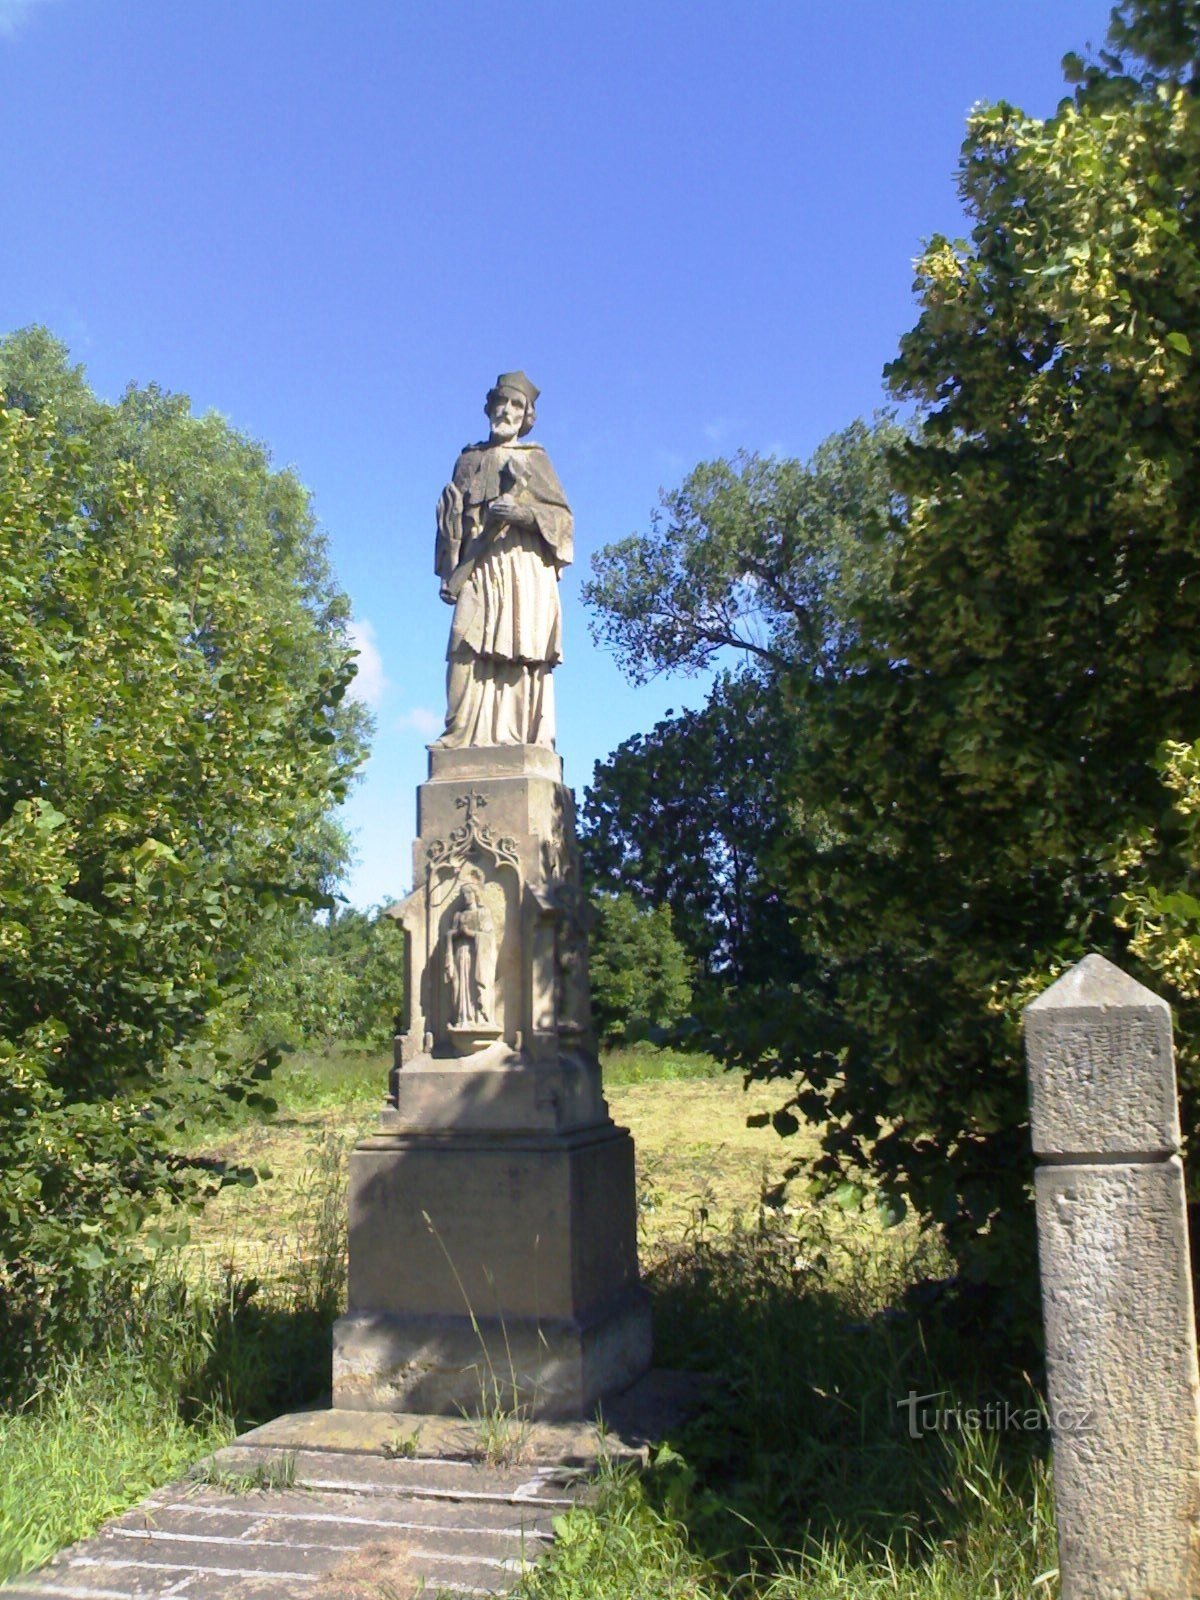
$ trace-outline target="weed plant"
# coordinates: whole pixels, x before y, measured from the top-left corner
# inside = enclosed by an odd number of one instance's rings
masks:
[[[247,1276],[218,1261],[202,1272],[179,1251],[158,1256],[151,1271],[138,1278],[108,1279],[86,1308],[93,1320],[77,1329],[73,1349],[52,1356],[38,1373],[9,1358],[2,1368],[6,1406],[0,1410],[0,1582],[37,1564],[230,1439],[234,1433],[315,1398],[329,1386],[329,1327],[344,1303],[345,1213],[341,1142],[327,1138],[316,1149],[308,1174],[307,1203],[287,1258],[275,1261],[272,1276]]]
[[[700,1415],[658,1451],[648,1475],[609,1477],[597,1508],[569,1512],[547,1561],[524,1580],[528,1600],[574,1600],[609,1594],[676,1600],[816,1600],[884,1596],[913,1600],[1022,1600],[1058,1594],[1044,1429],[928,1428],[932,1408],[969,1422],[970,1407],[998,1419],[1005,1400],[1027,1424],[1043,1414],[1025,1369],[1029,1351],[1006,1345],[1002,1330],[972,1325],[971,1301],[933,1293],[931,1275],[945,1267],[939,1252],[909,1230],[846,1229],[818,1208],[789,1211],[763,1205],[756,1224],[712,1237],[699,1222],[684,1240],[655,1249],[645,1266],[655,1304],[656,1362],[710,1374],[713,1386]],[[923,1409],[902,1405],[910,1394],[939,1396]]]

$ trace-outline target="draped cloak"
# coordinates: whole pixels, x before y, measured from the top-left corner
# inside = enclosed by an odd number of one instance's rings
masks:
[[[435,571],[456,593],[447,657],[461,660],[465,654],[487,661],[551,667],[562,659],[559,573],[573,558],[573,518],[556,474],[542,446],[532,442],[471,444],[460,453],[452,478],[439,503]],[[485,534],[486,513],[491,502],[505,493],[534,512],[535,528],[501,524]]]

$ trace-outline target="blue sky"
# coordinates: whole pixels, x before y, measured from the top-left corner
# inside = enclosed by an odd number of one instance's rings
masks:
[[[926,235],[962,231],[953,173],[970,105],[999,97],[1046,115],[1062,96],[1061,55],[1103,39],[1109,6],[1092,0],[533,0],[509,8],[456,0],[0,0],[0,223],[0,329],[42,321],[68,343],[101,395],[154,379],[251,432],[309,485],[364,639],[362,686],[379,719],[374,757],[348,811],[360,859],[346,892],[361,905],[408,889],[416,787],[441,718],[447,611],[432,576],[433,506],[461,445],[483,433],[482,397],[498,370],[523,366],[543,390],[538,427],[577,514],[577,562],[563,580],[567,660],[556,675],[566,780],[582,792],[595,761],[668,710],[703,698],[697,679],[630,687],[591,641],[577,591],[596,547],[646,525],[658,496],[699,460],[745,448],[806,456],[825,435],[882,404],[881,369],[914,317],[912,261]]]

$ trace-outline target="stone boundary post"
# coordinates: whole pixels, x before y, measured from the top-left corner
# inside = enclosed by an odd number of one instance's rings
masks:
[[[1036,1172],[1036,1208],[1063,1600],[1194,1600],[1200,1593],[1200,1391],[1170,1014],[1167,1003],[1099,955],[1088,955],[1025,1009],[1025,1027]]]

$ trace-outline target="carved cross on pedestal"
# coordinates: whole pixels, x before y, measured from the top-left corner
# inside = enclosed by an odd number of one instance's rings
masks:
[[[483,794],[469,792],[458,797],[455,802],[457,808],[465,808],[465,823],[469,829],[474,820],[476,808],[486,807],[487,801]]]

